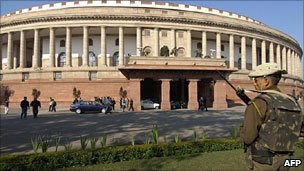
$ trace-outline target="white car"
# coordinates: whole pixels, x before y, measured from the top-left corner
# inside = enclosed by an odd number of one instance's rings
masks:
[[[141,108],[144,109],[159,109],[160,107],[161,106],[157,103],[152,102],[154,101],[148,100],[142,100],[141,103]]]

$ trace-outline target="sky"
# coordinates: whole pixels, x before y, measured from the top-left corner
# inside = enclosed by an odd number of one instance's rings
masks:
[[[205,7],[214,8],[231,12],[246,16],[253,19],[257,20],[269,26],[285,33],[289,35],[295,39],[300,45],[303,50],[303,21],[304,9],[303,11],[304,1],[302,0],[254,0],[256,1],[248,0],[189,0],[185,1],[175,0],[162,0],[160,1],[179,3],[184,4],[197,5]],[[21,9],[43,4],[53,3],[58,2],[69,1],[67,0],[60,0],[62,1],[54,0],[0,0],[1,11],[1,15]]]

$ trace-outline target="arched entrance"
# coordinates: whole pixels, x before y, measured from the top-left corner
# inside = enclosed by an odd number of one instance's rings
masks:
[[[65,66],[66,62],[66,53],[65,52],[61,52],[58,56],[58,61],[57,65],[58,67],[62,67]]]
[[[207,105],[208,107],[212,107],[212,106],[214,99],[214,81],[211,79],[200,79],[202,80],[198,82],[198,98],[202,97],[206,98]]]
[[[170,81],[170,98],[171,108],[175,109],[175,106],[171,104],[187,104],[188,102],[189,97],[189,93],[188,89],[189,81],[187,81],[184,79],[178,79]],[[179,107],[178,105],[178,108],[183,108],[186,106],[181,106]]]
[[[89,66],[97,66],[97,58],[94,52],[90,51],[89,52]]]

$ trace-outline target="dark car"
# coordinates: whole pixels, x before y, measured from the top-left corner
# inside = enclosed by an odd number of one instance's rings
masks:
[[[92,112],[105,113],[105,114],[110,112],[111,111],[111,107],[108,105],[100,104],[99,102],[93,101],[80,101],[74,104],[71,104],[70,109],[70,111],[75,112],[78,114],[80,114],[86,112]]]
[[[170,102],[171,108],[172,109],[180,109],[187,108],[187,104],[183,102],[176,101],[172,101]]]

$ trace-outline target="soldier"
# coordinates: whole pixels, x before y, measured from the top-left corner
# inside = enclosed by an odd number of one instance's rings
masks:
[[[285,159],[290,159],[290,156],[294,153],[296,143],[298,140],[302,125],[302,132],[303,130],[303,115],[300,107],[296,100],[291,96],[282,93],[277,86],[281,78],[281,74],[287,74],[286,70],[280,70],[276,64],[272,63],[266,63],[256,67],[256,70],[249,73],[249,77],[253,78],[255,89],[260,93],[257,97],[250,101],[245,111],[245,116],[243,125],[241,127],[241,136],[246,146],[246,161],[247,165],[250,170],[288,170],[288,167],[283,167]]]

